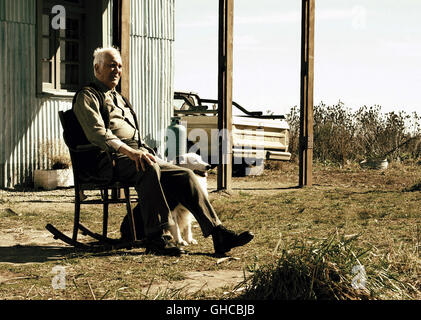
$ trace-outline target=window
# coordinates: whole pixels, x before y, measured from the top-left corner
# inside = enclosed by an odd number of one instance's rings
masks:
[[[37,79],[38,85],[38,92],[56,94],[62,94],[74,92],[84,84],[91,79],[92,67],[92,49],[103,44],[102,37],[102,15],[105,1],[101,0],[88,1],[78,0],[38,0],[37,4],[38,8],[38,75]],[[60,5],[64,7],[65,11],[65,28],[61,28],[52,23],[53,19],[57,19],[58,13],[52,10],[55,5]]]

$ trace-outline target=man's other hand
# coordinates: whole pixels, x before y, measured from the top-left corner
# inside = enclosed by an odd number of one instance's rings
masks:
[[[137,150],[130,147],[126,145],[122,145],[119,149],[118,151],[123,154],[127,156],[132,160],[135,162],[136,168],[138,172],[141,168],[141,170],[144,171],[146,170],[146,166],[152,166],[156,161],[155,156],[150,153],[146,150]]]

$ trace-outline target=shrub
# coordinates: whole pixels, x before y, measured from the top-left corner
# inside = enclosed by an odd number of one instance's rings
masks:
[[[39,143],[39,152],[42,163],[45,168],[54,170],[59,169],[66,169],[71,167],[71,160],[70,155],[67,148],[63,142],[59,140],[60,141],[52,141],[46,140]]]
[[[58,154],[60,155],[52,156],[51,160],[52,166],[51,164],[51,169],[55,170],[58,169],[65,169],[70,168],[71,164],[71,161],[69,156],[65,154]]]
[[[314,108],[314,157],[322,162],[332,161],[344,164],[347,159],[352,159],[354,154],[354,149],[350,148],[350,144],[355,144],[355,128],[354,119],[351,112],[345,108],[342,102],[340,102],[336,105],[332,106],[327,106],[322,103]]]
[[[355,276],[355,267],[360,265],[358,260],[365,252],[354,253],[352,242],[355,238],[345,240],[335,241],[335,235],[321,242],[310,245],[298,242],[282,250],[281,256],[277,262],[252,269],[252,276],[244,281],[241,285],[245,287],[245,292],[238,298],[242,299],[285,300],[327,300],[368,299],[372,298],[365,286],[365,273],[360,280],[364,280],[357,284]]]
[[[315,160],[325,163],[330,162],[344,164],[347,160],[358,161],[369,158],[387,157],[391,160],[406,159],[417,159],[421,157],[421,136],[420,117],[414,112],[411,116],[402,111],[385,113],[381,113],[381,107],[377,105],[370,107],[364,106],[353,112],[340,101],[336,105],[326,106],[323,102],[314,107],[314,121],[313,126],[314,144],[313,155]],[[297,157],[299,153],[300,119],[300,109],[295,105],[286,116],[290,126],[290,150],[293,159]]]

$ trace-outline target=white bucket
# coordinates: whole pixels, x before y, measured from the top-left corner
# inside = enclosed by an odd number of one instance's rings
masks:
[[[364,160],[360,162],[360,166],[363,168],[381,170],[386,170],[388,167],[388,163],[387,159],[367,159],[369,160]]]

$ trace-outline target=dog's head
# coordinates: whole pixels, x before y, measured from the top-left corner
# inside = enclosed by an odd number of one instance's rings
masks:
[[[187,153],[177,157],[174,162],[179,166],[191,169],[192,171],[200,176],[207,176],[207,171],[212,167],[202,159],[201,156],[195,153]]]

